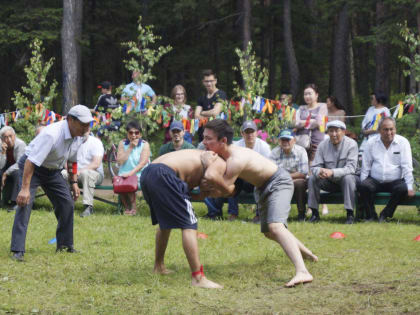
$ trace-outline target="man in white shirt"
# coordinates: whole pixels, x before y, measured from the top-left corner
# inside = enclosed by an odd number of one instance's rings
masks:
[[[397,206],[403,198],[414,196],[413,183],[414,183],[412,161],[411,146],[407,139],[399,135],[396,135],[396,127],[395,120],[391,117],[386,117],[379,123],[379,135],[368,140],[362,158],[362,168],[360,177],[361,183],[358,188],[360,193],[362,206],[366,212],[366,219],[372,221],[378,219],[374,205],[375,192],[390,192],[392,197],[379,216],[379,222],[384,222],[388,218],[392,218]]]
[[[87,135],[86,141],[81,146],[78,151],[77,155],[78,173],[77,171],[78,179],[78,184],[82,186],[83,192],[83,203],[85,210],[80,215],[82,218],[93,214],[93,203],[95,186],[102,183],[104,176],[102,161],[104,153],[104,148],[102,143],[99,139],[92,135]],[[67,179],[67,172],[63,171],[63,176]]]
[[[268,143],[257,137],[257,133],[258,129],[254,121],[250,120],[244,122],[241,127],[241,131],[242,139],[233,143],[235,146],[246,147],[255,151],[267,158],[271,155],[271,149]],[[208,207],[208,213],[205,218],[216,219],[221,218],[223,214],[222,211],[223,205],[226,200],[226,198],[206,198],[205,202]],[[231,197],[227,199],[228,205],[229,220],[235,220],[238,216],[238,204],[237,197]],[[252,185],[240,179],[239,178],[235,184],[237,188],[237,194],[241,191],[252,192],[254,188]],[[255,218],[252,220],[256,223],[259,223],[259,214],[257,209]]]
[[[83,141],[82,136],[90,130],[90,124],[93,119],[89,109],[83,105],[75,105],[68,111],[67,120],[54,123],[44,128],[42,132],[37,135],[26,148],[25,153],[19,160],[20,180],[20,190],[16,200],[18,207],[16,211],[12,232],[11,245],[12,258],[18,261],[23,261],[25,246],[26,235],[33,202],[38,185],[42,187],[53,205],[55,214],[58,221],[56,233],[57,245],[57,251],[75,252],[73,245],[73,225],[74,201],[81,195],[77,182],[77,152]],[[72,171],[69,180],[71,187],[71,193],[65,180],[60,174],[66,161],[68,162],[68,169]]]

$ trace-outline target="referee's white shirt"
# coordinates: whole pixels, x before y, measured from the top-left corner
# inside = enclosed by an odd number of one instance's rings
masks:
[[[72,137],[70,131],[67,120],[63,120],[52,124],[44,128],[39,135],[34,138],[26,148],[25,153],[30,161],[37,166],[41,166],[50,169],[62,169],[66,160],[73,162],[77,162],[77,152],[83,141],[83,137]]]

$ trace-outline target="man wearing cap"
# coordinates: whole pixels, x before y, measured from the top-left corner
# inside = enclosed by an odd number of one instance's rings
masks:
[[[357,179],[356,172],[358,157],[358,147],[356,142],[345,135],[346,126],[343,121],[335,120],[327,123],[327,132],[329,137],[320,143],[311,166],[311,170],[312,174],[309,178],[308,185],[308,206],[312,211],[312,216],[309,221],[313,223],[320,220],[318,209],[320,198],[320,190],[331,192],[342,191],[344,198],[344,206],[347,212],[347,217],[346,224],[352,224],[354,221],[354,215],[353,211],[355,207],[356,193],[356,185]]]
[[[147,106],[151,103],[151,104],[155,105],[157,101],[156,95],[154,91],[150,86],[146,84],[141,82],[141,73],[138,71],[133,71],[132,76],[133,82],[125,86],[122,93],[121,101],[123,104],[128,101],[130,102],[127,107],[127,111],[134,110],[137,112],[145,111]],[[144,108],[142,108],[142,100],[144,96],[148,96],[150,99],[150,103],[148,102],[144,103]]]
[[[242,191],[249,193],[253,192],[254,186],[238,178],[236,182],[236,196],[228,198],[206,198],[205,202],[208,208],[208,213],[205,217],[213,220],[218,218],[222,218],[223,214],[222,210],[224,202],[228,201],[228,212],[230,221],[234,220],[238,218],[238,212],[239,208],[238,204],[237,195]],[[269,158],[271,151],[270,146],[263,140],[257,137],[257,133],[258,129],[254,121],[250,120],[243,122],[241,130],[242,139],[233,143],[234,145],[251,149],[257,152],[267,158]],[[259,213],[257,208],[256,214],[253,220],[254,223],[259,223]]]
[[[112,87],[111,82],[107,81],[103,81],[99,86],[100,89],[101,87],[101,93],[102,93],[98,99],[97,103],[93,110],[91,111],[96,112],[106,113],[108,109],[114,109],[118,107],[118,102],[117,98],[113,95],[112,94]]]
[[[405,138],[396,134],[396,127],[395,120],[390,117],[385,117],[379,124],[378,128],[379,132],[378,136],[369,138],[363,154],[362,168],[360,177],[361,183],[358,188],[361,198],[361,204],[365,211],[367,220],[372,221],[378,219],[375,209],[374,202],[375,192],[391,192],[391,197],[388,203],[380,214],[379,219],[380,223],[385,222],[387,218],[392,218],[397,206],[403,198],[415,196],[413,188],[414,179],[413,174],[411,147],[409,141]]]
[[[171,142],[169,142],[161,146],[159,152],[159,156],[171,152],[186,149],[195,149],[195,147],[190,143],[184,140],[184,127],[181,121],[173,121],[170,126],[170,130],[169,133],[171,138]]]
[[[287,170],[292,178],[294,186],[294,197],[297,203],[298,215],[298,221],[304,221],[305,217],[305,211],[307,183],[306,177],[309,171],[307,151],[304,148],[296,144],[295,135],[292,130],[288,129],[280,131],[279,138],[279,146],[275,147],[271,152],[270,157],[278,166]]]
[[[12,258],[18,261],[22,261],[24,257],[26,234],[33,202],[37,188],[41,186],[52,203],[58,222],[56,233],[57,245],[57,251],[75,252],[73,245],[73,224],[74,202],[78,197],[80,193],[77,182],[77,152],[83,141],[83,135],[89,131],[90,124],[93,119],[89,108],[83,105],[76,105],[70,109],[67,115],[67,119],[47,126],[30,143],[26,148],[25,153],[18,161],[21,179],[20,190],[15,203],[19,206],[16,212],[12,231],[11,250],[13,254]],[[60,174],[66,160],[71,174],[69,178],[71,193],[65,180]]]

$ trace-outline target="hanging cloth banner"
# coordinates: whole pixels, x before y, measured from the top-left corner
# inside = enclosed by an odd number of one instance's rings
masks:
[[[382,116],[381,114],[377,114],[374,119],[375,119],[373,125],[372,130],[375,130],[376,131],[378,127],[379,121],[380,121]]]
[[[6,125],[5,123],[5,119],[4,114],[1,114],[0,117],[0,128],[1,128]]]
[[[328,116],[323,116],[322,118],[322,122],[319,127],[320,132],[325,133],[326,128],[326,124],[328,121]]]
[[[253,110],[258,111],[259,111],[261,102],[261,97],[257,96],[254,101],[252,108]]]

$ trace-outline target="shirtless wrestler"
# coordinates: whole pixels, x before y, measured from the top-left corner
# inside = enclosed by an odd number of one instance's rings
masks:
[[[233,130],[225,120],[215,119],[205,125],[203,145],[208,149],[216,153],[226,161],[226,172],[223,179],[217,176],[213,178],[207,177],[203,182],[204,188],[207,181],[220,187],[225,196],[231,192],[231,186],[238,177],[250,183],[256,187],[255,191],[261,222],[261,231],[268,238],[279,243],[295,266],[296,274],[285,286],[292,287],[297,284],[310,282],[314,279],[307,269],[304,262],[303,257],[318,261],[317,257],[296,238],[287,228],[287,220],[290,210],[290,205],[294,189],[292,180],[288,172],[281,168],[277,167],[275,163],[250,149],[232,145]],[[206,158],[203,158],[203,164],[207,163]]]
[[[178,228],[182,230],[182,243],[192,274],[192,285],[205,288],[222,288],[222,286],[207,279],[204,274],[203,267],[200,262],[197,239],[197,220],[190,201],[191,197],[195,199],[203,198],[211,193],[201,191],[200,194],[190,196],[190,191],[199,185],[204,176],[208,176],[212,178],[219,178],[220,183],[226,168],[226,163],[214,153],[186,149],[169,153],[159,157],[143,170],[141,178],[141,184],[143,195],[150,208],[153,225],[159,224],[156,235],[156,247],[154,272],[162,274],[167,274],[171,272],[164,266],[164,257],[170,235],[171,229]],[[201,160],[201,155],[206,155],[209,162],[205,170]],[[230,185],[229,190],[233,191],[234,185]],[[211,194],[217,194],[216,190]]]

